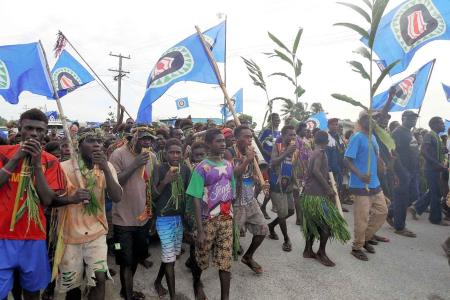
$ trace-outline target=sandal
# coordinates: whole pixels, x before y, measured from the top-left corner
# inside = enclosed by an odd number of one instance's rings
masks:
[[[394,232],[397,234],[407,237],[415,238],[416,236],[416,234],[406,229],[402,229],[404,230],[395,230]]]
[[[286,241],[288,242],[284,242],[282,248],[283,251],[288,252],[292,251],[292,245],[290,241]]]
[[[368,258],[366,254],[361,250],[352,250],[351,253],[354,257],[360,260],[364,261],[368,261]]]
[[[252,259],[248,259],[244,257],[241,260],[242,263],[246,265],[253,271],[257,274],[259,275],[263,273],[263,270],[261,266],[256,262]]]
[[[390,241],[388,238],[376,235],[374,235],[373,238],[375,241],[387,243],[387,242],[391,242]]]
[[[367,242],[366,241],[363,247],[365,249],[370,253],[373,254],[376,252],[374,247]]]

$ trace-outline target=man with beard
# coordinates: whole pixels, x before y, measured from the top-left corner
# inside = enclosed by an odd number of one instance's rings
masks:
[[[116,262],[120,267],[121,296],[128,300],[145,297],[142,293],[133,291],[133,278],[137,268],[138,263],[148,257],[148,247],[147,236],[149,229],[151,213],[151,208],[152,178],[153,170],[157,165],[156,157],[150,150],[151,143],[153,136],[151,130],[145,127],[139,127],[134,130],[132,138],[130,142],[115,150],[110,157],[110,161],[116,169],[118,175],[118,179],[123,189],[122,201],[113,204],[113,215],[112,219],[114,226],[114,245],[116,253]]]

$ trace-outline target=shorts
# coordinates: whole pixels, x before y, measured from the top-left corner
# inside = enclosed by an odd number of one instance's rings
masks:
[[[59,274],[57,282],[57,288],[59,292],[66,292],[79,287],[82,285],[85,273],[87,282],[87,286],[92,287],[96,286],[95,276],[95,272],[105,272],[110,280],[111,278],[108,270],[107,261],[107,251],[106,236],[103,235],[92,241],[81,244],[66,244],[63,256],[59,268]]]
[[[50,281],[51,277],[51,272],[47,254],[46,240],[10,240],[0,239],[0,299],[5,299],[13,286],[14,280],[14,271],[19,271],[20,284],[23,289],[28,292],[37,292],[46,287]]]
[[[114,235],[114,247],[116,259],[116,264],[120,266],[132,266],[136,264],[140,261],[142,261],[149,257],[148,250],[148,241],[147,239],[149,231],[150,221],[143,226],[124,226],[114,225],[113,233]]]
[[[289,215],[289,211],[293,211],[295,209],[294,204],[293,193],[279,193],[271,191],[270,194],[272,201],[273,204],[276,208],[277,214],[279,218],[285,218]]]
[[[197,244],[195,253],[198,266],[203,270],[208,269],[210,253],[212,250],[212,255],[213,263],[218,270],[230,272],[231,271],[232,257],[233,233],[233,221],[231,217],[219,216],[203,221],[203,229],[205,236],[205,243],[201,246]]]
[[[181,254],[181,248],[183,237],[183,226],[181,216],[178,215],[174,216],[158,216],[156,220],[156,229],[160,239],[161,245],[161,261],[164,263],[171,263],[176,261],[176,256]]]
[[[250,233],[254,235],[264,235],[264,236],[268,234],[268,227],[266,223],[265,219],[257,202],[255,198],[254,200],[250,202],[244,206],[234,206],[234,219],[240,229],[243,229],[244,231],[249,230]]]

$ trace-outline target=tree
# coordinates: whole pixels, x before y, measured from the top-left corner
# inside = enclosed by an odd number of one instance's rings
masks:
[[[109,123],[114,123],[116,119],[116,116],[111,106],[107,107],[109,108],[109,112],[108,112],[106,121],[111,122]]]
[[[257,124],[256,122],[253,122],[253,117],[250,115],[245,114],[241,113],[243,114],[239,114],[238,118],[240,119],[238,120],[244,121],[248,121],[251,125],[249,126],[253,129],[256,128]]]
[[[394,62],[388,66],[382,71],[380,76],[375,80],[373,73],[373,50],[376,34],[382,17],[389,0],[362,0],[367,7],[362,7],[352,3],[337,2],[340,4],[350,8],[356,12],[365,19],[369,26],[370,30],[367,30],[357,24],[349,23],[336,23],[335,26],[344,26],[358,33],[362,38],[367,40],[367,47],[361,47],[355,50],[354,52],[362,56],[364,62],[353,60],[348,62],[352,68],[353,71],[360,74],[363,79],[368,81],[369,87],[369,103],[368,108],[361,102],[354,99],[348,96],[339,94],[332,94],[332,96],[338,100],[343,101],[362,108],[368,110],[369,120],[369,140],[371,140],[373,128],[372,111],[371,106],[372,108],[373,97],[382,82],[389,72],[399,61]],[[369,143],[369,152],[367,164],[367,174],[370,174],[371,157],[370,152],[373,151],[372,147],[372,143]],[[367,71],[364,64],[369,64],[369,70]],[[366,189],[368,189],[368,185],[366,185]]]
[[[312,114],[316,114],[320,112],[324,112],[324,110],[321,103],[319,102],[315,102],[311,104],[310,110]]]
[[[0,126],[6,126],[6,125],[8,121],[2,117],[0,115]]]
[[[284,103],[282,105],[281,112],[284,117],[289,118],[287,117],[292,117],[300,121],[306,121],[312,113],[308,110],[308,104],[306,103],[300,102],[294,103],[292,100],[288,99],[283,99]]]

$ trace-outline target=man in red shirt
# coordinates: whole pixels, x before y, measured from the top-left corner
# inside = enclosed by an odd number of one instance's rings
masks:
[[[46,152],[42,152],[40,142],[47,132],[48,119],[44,113],[37,109],[32,109],[21,114],[19,122],[19,130],[22,142],[17,145],[0,146],[0,299],[5,298],[13,286],[13,274],[15,270],[20,273],[20,284],[23,288],[24,299],[39,299],[39,293],[41,289],[45,288],[50,280],[50,268],[47,255],[46,236],[46,221],[43,211],[43,207],[48,206],[58,197],[56,192],[65,190],[65,183],[64,176],[57,158]],[[30,176],[30,184],[26,186],[18,201],[18,211],[14,222],[12,219],[21,176]],[[30,170],[29,175],[22,171],[22,165],[25,161],[29,161]]]

